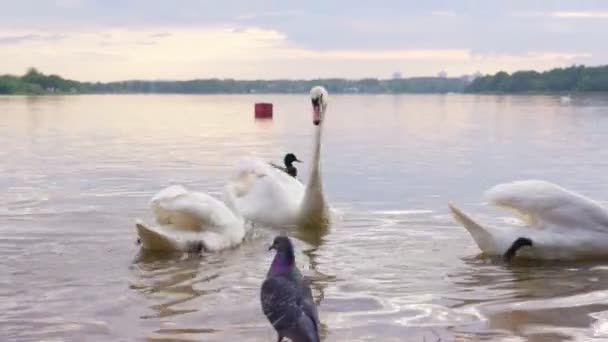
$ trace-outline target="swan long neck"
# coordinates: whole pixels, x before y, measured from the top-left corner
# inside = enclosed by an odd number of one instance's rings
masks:
[[[304,197],[301,206],[301,215],[319,215],[324,208],[325,202],[322,189],[321,168],[321,149],[322,127],[322,123],[317,126],[316,125],[311,166],[308,182],[307,181]]]
[[[314,141],[311,167],[311,171],[309,176],[309,180],[307,184],[307,191],[311,186],[315,186],[321,188],[322,185],[320,173],[321,163],[320,155],[321,153],[321,148],[322,126],[320,125],[315,128],[315,136]]]

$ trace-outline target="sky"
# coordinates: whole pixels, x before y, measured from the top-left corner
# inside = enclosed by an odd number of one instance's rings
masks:
[[[608,1],[598,0],[557,1],[547,0],[477,1],[419,0],[333,1],[247,0],[0,0],[0,73],[23,74],[29,67],[83,81],[107,81],[132,79],[165,80],[204,78],[268,79],[287,78],[307,79],[332,77],[359,78],[368,77],[389,78],[397,71],[405,77],[437,75],[442,70],[454,77],[479,71],[484,74],[500,71],[543,70],[575,64],[595,65],[608,64]]]

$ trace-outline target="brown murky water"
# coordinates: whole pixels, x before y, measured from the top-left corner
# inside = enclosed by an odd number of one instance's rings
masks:
[[[479,218],[509,225],[508,213],[481,206],[481,192],[496,183],[521,178],[543,178],[602,200],[608,199],[608,97],[575,97],[571,105],[562,106],[556,96],[428,96],[331,96],[323,152],[323,176],[327,195],[338,215],[327,235],[296,239],[297,261],[305,274],[312,277],[326,341],[511,341],[608,340],[608,263],[540,263],[510,266],[476,257],[479,251],[465,231],[451,220],[445,204],[452,199]],[[259,288],[272,256],[265,249],[277,232],[259,226],[241,247],[215,255],[194,256],[141,254],[135,243],[134,219],[151,219],[146,201],[165,185],[178,183],[216,195],[237,158],[252,153],[278,162],[285,152],[293,152],[306,162],[310,158],[312,131],[308,96],[175,96],[150,96],[0,97],[0,341],[274,341],[276,336],[259,308]],[[275,103],[274,121],[253,121],[253,102],[266,99]],[[300,173],[306,179],[306,163]]]

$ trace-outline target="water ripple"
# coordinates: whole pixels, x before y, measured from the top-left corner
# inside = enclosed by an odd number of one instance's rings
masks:
[[[478,250],[466,232],[453,221],[446,207],[449,200],[458,202],[482,221],[499,227],[522,224],[502,211],[481,205],[481,192],[496,183],[526,177],[549,179],[604,201],[608,188],[593,180],[602,179],[608,158],[606,100],[591,98],[564,109],[549,96],[424,96],[333,96],[324,134],[323,161],[324,188],[335,212],[330,233],[318,239],[316,246],[294,236],[297,263],[310,280],[322,321],[321,331],[326,341],[514,341],[605,340],[608,336],[608,267],[600,263],[537,263],[511,266],[477,256]],[[136,217],[151,219],[147,201],[162,187],[175,183],[218,196],[237,156],[253,155],[277,163],[285,152],[294,152],[305,162],[300,166],[303,179],[308,175],[312,130],[308,113],[310,105],[299,96],[272,96],[278,110],[273,122],[254,122],[251,111],[256,96],[132,96],[0,97],[1,189],[0,204],[0,341],[68,340],[81,341],[147,340],[152,341],[252,341],[277,339],[259,308],[259,287],[273,255],[265,250],[278,230],[257,228],[240,247],[210,256],[140,254],[133,224]]]

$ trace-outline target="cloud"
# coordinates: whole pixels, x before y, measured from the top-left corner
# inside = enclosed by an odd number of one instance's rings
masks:
[[[283,51],[284,58],[305,58],[327,60],[348,60],[353,61],[357,60],[368,61],[407,60],[436,60],[440,61],[459,60],[470,58],[470,52],[465,49],[411,49],[379,50],[314,50],[301,48]]]
[[[444,17],[456,17],[457,15],[456,13],[452,11],[441,10],[431,11],[431,15],[435,16]]]
[[[44,35],[46,34],[33,34],[29,34],[7,35],[0,35],[0,45],[18,44],[27,42],[38,41],[55,41],[63,39],[67,36],[66,35],[60,34]]]
[[[552,12],[548,11],[516,11],[512,12],[509,12],[507,16],[527,18],[540,18],[544,17],[547,18],[570,19],[608,19],[608,11],[554,11]]]
[[[57,7],[61,8],[72,9],[81,7],[85,5],[87,1],[81,0],[55,0],[55,3]]]
[[[159,33],[154,33],[148,36],[151,38],[162,38],[171,36],[172,34],[168,32],[163,32]]]
[[[307,13],[302,10],[285,10],[281,11],[267,11],[251,13],[244,13],[237,16],[236,17],[237,20],[248,20],[268,18],[287,18],[292,17],[303,16]]]
[[[558,12],[552,12],[547,15],[557,18],[565,18],[580,19],[584,18],[599,19],[608,19],[608,11],[562,11]]]
[[[568,61],[583,58],[588,58],[592,57],[592,54],[587,52],[575,53],[564,52],[544,51],[532,51],[527,55],[533,58],[544,60],[564,60]]]
[[[554,50],[541,50],[520,54],[490,54],[477,52],[465,47],[458,48],[340,49],[316,49],[294,43],[282,32],[255,27],[243,27],[235,33],[235,27],[225,26],[212,26],[203,28],[190,28],[172,27],[147,29],[113,28],[66,33],[16,32],[0,32],[0,37],[10,37],[21,40],[19,44],[5,45],[0,51],[0,57],[8,70],[16,70],[20,73],[34,65],[43,71],[61,74],[75,79],[93,81],[103,81],[129,79],[184,79],[218,77],[249,79],[262,78],[371,77],[385,77],[398,70],[409,76],[435,75],[440,70],[445,69],[452,75],[471,73],[476,70],[491,72],[503,69],[511,71],[521,68],[547,68],[564,65],[579,60],[594,57],[591,52],[574,52]],[[54,41],[40,37],[63,37]]]
[[[138,41],[134,43],[137,45],[156,45],[157,43],[157,42],[149,40],[141,40],[143,41]]]
[[[83,79],[230,77],[245,78],[340,76],[352,77],[389,75],[394,71],[401,71],[406,75],[433,75],[443,69],[452,74],[475,71],[492,72],[502,69],[534,68],[545,69],[570,63],[600,64],[608,62],[608,45],[601,44],[608,29],[608,1],[556,2],[519,0],[447,2],[443,0],[381,0],[353,5],[351,0],[308,0],[304,2],[269,0],[224,0],[219,2],[180,0],[178,4],[163,0],[21,0],[4,1],[0,13],[0,54],[3,72],[19,73],[31,65]]]

